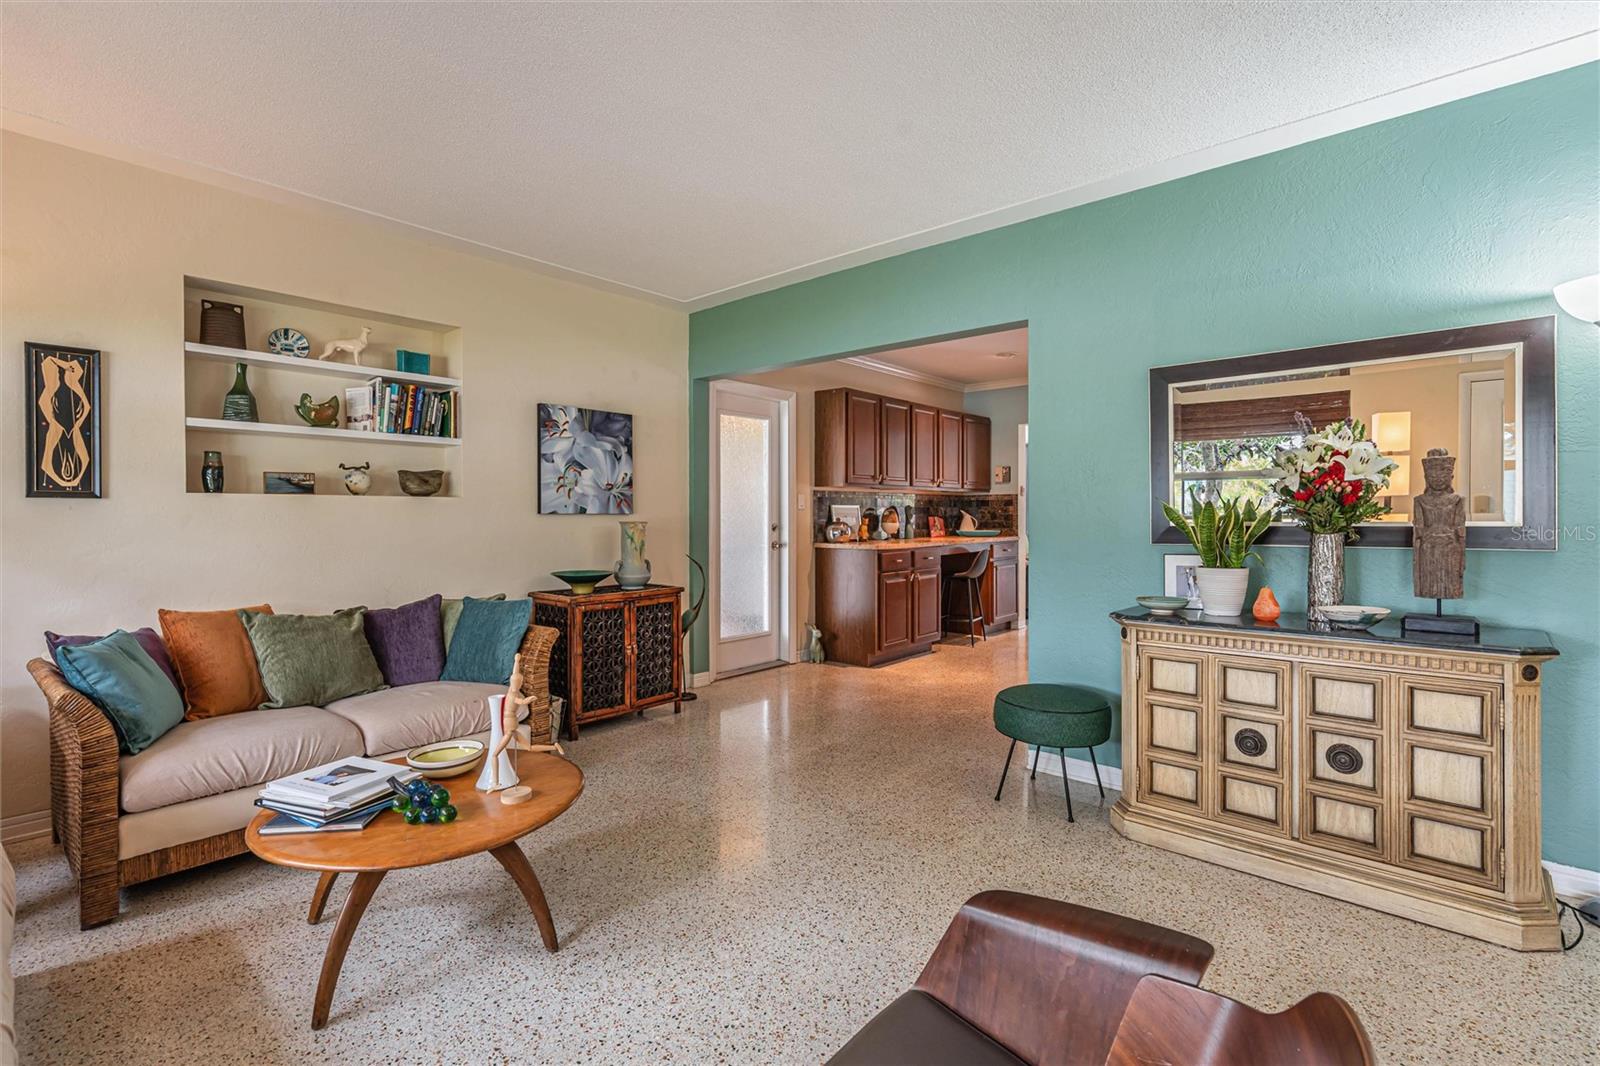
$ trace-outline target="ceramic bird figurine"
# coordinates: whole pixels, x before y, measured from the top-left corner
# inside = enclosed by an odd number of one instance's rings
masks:
[[[320,360],[326,360],[340,353],[347,353],[351,355],[353,364],[360,365],[360,356],[362,352],[368,345],[368,339],[372,331],[372,327],[363,327],[359,338],[336,340],[328,342],[317,357]]]
[[[315,403],[309,393],[303,393],[295,408],[297,415],[309,425],[317,427],[331,427],[337,424],[340,408],[339,396],[335,395],[320,403]]]

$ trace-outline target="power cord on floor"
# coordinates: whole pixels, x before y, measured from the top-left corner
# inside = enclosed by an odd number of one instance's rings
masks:
[[[1558,899],[1558,934],[1560,938],[1563,951],[1569,951],[1576,947],[1583,940],[1585,933],[1584,925],[1587,915],[1568,904]],[[1567,912],[1571,912],[1574,916],[1577,931],[1576,935],[1569,944],[1564,928],[1560,925],[1562,916]]]

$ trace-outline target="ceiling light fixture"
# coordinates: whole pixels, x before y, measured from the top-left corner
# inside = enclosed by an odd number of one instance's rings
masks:
[[[1570,315],[1586,322],[1600,325],[1600,274],[1595,274],[1576,279],[1555,286],[1553,294],[1559,306]]]

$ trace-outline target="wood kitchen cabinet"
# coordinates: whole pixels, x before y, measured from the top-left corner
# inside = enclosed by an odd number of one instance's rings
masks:
[[[931,406],[912,404],[910,410],[911,488],[938,488],[938,440],[939,410]]]
[[[814,482],[817,487],[863,487],[893,489],[934,489],[987,492],[990,487],[990,419],[851,389],[820,390],[815,396],[815,437]]]
[[[994,554],[980,593],[986,632],[1009,627],[1017,620],[1016,582],[1017,540],[1013,535],[991,539],[917,538],[902,542],[856,542],[816,547],[816,616],[828,660],[869,667],[928,651],[944,635],[946,584],[945,569],[966,569],[976,548],[989,547]]]
[[[962,451],[962,439],[964,418],[961,412],[939,410],[938,415],[937,450],[938,488],[958,490],[963,487]]]
[[[964,413],[962,417],[961,446],[961,488],[970,491],[988,492],[991,485],[990,465],[991,447],[991,425],[989,419]]]
[[[880,484],[887,488],[908,488],[911,483],[911,406],[909,402],[888,397],[880,397]]]

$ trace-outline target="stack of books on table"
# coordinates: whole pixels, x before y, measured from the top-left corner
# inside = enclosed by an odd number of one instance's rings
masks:
[[[256,805],[279,815],[260,828],[261,835],[360,830],[391,806],[395,794],[391,779],[406,782],[420,775],[403,766],[362,757],[352,757],[337,760],[267,783],[260,792]]]

